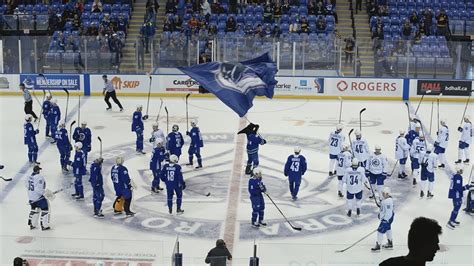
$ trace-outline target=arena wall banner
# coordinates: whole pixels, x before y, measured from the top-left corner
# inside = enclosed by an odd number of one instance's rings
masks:
[[[401,99],[403,96],[404,83],[403,79],[387,79],[365,78],[324,78],[324,94],[330,96],[345,96],[354,97],[373,98],[371,97],[382,99],[384,98],[389,99]]]
[[[19,75],[15,74],[0,74],[0,93],[5,92],[14,92],[12,91],[20,92],[19,87],[20,82],[19,81]]]
[[[46,74],[42,76],[35,74],[20,74],[20,81],[24,83],[26,80],[30,80],[33,83],[35,90],[61,90],[65,89],[75,91],[81,91],[81,83],[82,75],[66,74]]]
[[[324,78],[298,77],[275,77],[278,83],[275,87],[275,95],[316,95],[324,93]]]
[[[416,91],[417,95],[424,95],[422,94],[431,95],[438,95],[441,93],[446,96],[467,96],[471,95],[472,89],[472,81],[454,80],[417,80]],[[428,94],[427,91],[432,91]]]

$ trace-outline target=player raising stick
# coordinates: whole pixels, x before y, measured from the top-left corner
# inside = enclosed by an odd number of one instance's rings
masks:
[[[399,171],[398,178],[403,179],[407,177],[407,175],[405,172],[405,168],[407,160],[408,154],[409,156],[410,145],[408,145],[407,140],[404,136],[405,132],[404,130],[399,130],[399,135],[396,139],[395,148],[395,159],[399,161]]]
[[[364,168],[366,167],[367,159],[369,158],[370,154],[369,147],[367,142],[363,137],[362,139],[362,135],[360,131],[356,129],[355,132],[356,139],[352,142],[352,149],[354,152],[354,157],[358,159],[360,163]]]
[[[341,133],[343,128],[342,124],[338,124],[336,127],[336,131],[330,133],[328,141],[329,143],[329,176],[332,176],[336,173],[334,173],[338,155],[342,150],[342,145],[344,144],[345,138]]]
[[[461,136],[459,141],[458,152],[458,160],[454,163],[458,164],[462,162],[466,164],[469,164],[470,160],[470,144],[472,143],[473,133],[472,124],[469,116],[465,115],[463,119],[464,120],[464,124],[462,127],[458,127],[458,131],[461,132]],[[462,159],[465,158],[464,162]]]
[[[394,218],[394,213],[393,200],[391,196],[390,188],[386,186],[383,190],[382,194],[383,200],[382,198],[380,210],[378,217],[380,221],[380,224],[377,230],[377,241],[375,247],[370,250],[375,251],[380,251],[380,246],[383,240],[383,235],[386,234],[387,238],[387,243],[381,247],[388,249],[393,248],[393,242],[391,226]]]
[[[188,151],[189,159],[189,163],[185,165],[192,166],[193,164],[193,155],[195,154],[197,159],[198,167],[197,165],[196,169],[202,168],[202,160],[200,152],[200,148],[204,147],[203,146],[203,141],[199,128],[196,121],[192,120],[190,123],[192,128],[191,128],[190,132],[186,132],[186,135],[190,136],[191,140],[191,142]]]
[[[420,196],[423,199],[426,189],[427,185],[426,183],[428,182],[427,198],[432,198],[433,196],[432,191],[433,193],[434,179],[435,181],[434,171],[436,167],[436,162],[437,158],[436,154],[432,153],[433,146],[429,143],[426,148],[426,152],[423,157],[421,161]]]
[[[343,144],[343,149],[339,155],[338,155],[336,168],[336,172],[338,180],[338,194],[339,198],[343,198],[343,176],[345,175],[346,169],[350,167],[351,165],[352,159],[352,155],[349,150],[349,146],[347,144]]]
[[[445,154],[449,139],[449,130],[447,126],[446,119],[441,119],[440,122],[441,126],[437,134],[438,135],[437,139],[434,144],[434,149],[435,147],[434,153],[438,155],[438,159],[441,164],[437,167],[444,168],[447,163],[446,159]]]

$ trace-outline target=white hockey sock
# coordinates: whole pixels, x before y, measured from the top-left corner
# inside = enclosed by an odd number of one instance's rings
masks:
[[[420,183],[420,191],[425,192],[426,188],[426,186],[427,180],[421,180]]]
[[[392,231],[391,230],[387,230],[386,232],[387,238],[388,240],[392,241]]]
[[[37,210],[30,210],[29,217],[29,221],[33,227],[37,227],[38,223],[39,213]]]
[[[357,199],[356,200],[356,208],[361,208],[362,202],[361,200]]]
[[[412,175],[415,180],[417,179],[420,172],[420,170],[418,169],[414,169]]]
[[[338,191],[342,191],[341,192],[343,191],[343,181],[342,180],[338,180]]]
[[[444,153],[440,153],[438,156],[439,160],[441,164],[447,165],[446,158]]]
[[[49,211],[41,211],[41,224],[42,228],[45,228],[49,226]]]
[[[353,206],[353,199],[348,199],[347,202],[347,206],[348,210],[352,210]]]
[[[459,148],[458,149],[458,158],[459,160],[463,160],[464,150]]]
[[[433,192],[434,182],[429,182],[428,185],[429,185],[428,190],[429,192]]]
[[[383,234],[379,232],[377,232],[377,243],[380,245],[382,245],[383,238]]]
[[[380,200],[382,197],[383,185],[378,185],[376,186],[377,188],[377,193],[379,197]]]
[[[334,172],[334,168],[336,163],[336,160],[334,159],[330,159],[329,166],[329,170],[330,172]]]
[[[401,174],[405,172],[405,164],[400,164],[399,170],[399,174]]]

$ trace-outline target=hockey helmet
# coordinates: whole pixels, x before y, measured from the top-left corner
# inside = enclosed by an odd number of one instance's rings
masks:
[[[172,131],[175,132],[179,131],[179,126],[176,124],[175,123],[172,127]]]
[[[159,138],[157,138],[154,143],[155,143],[155,145],[159,146],[157,147],[162,147],[163,145],[163,139]]]
[[[29,122],[32,120],[32,115],[28,114],[26,116],[25,114],[25,119],[28,123]]]
[[[174,154],[170,155],[170,162],[173,163],[177,163],[178,161],[178,156]]]
[[[78,149],[82,149],[83,145],[81,142],[76,142],[74,145],[74,147]]]
[[[252,170],[253,176],[260,177],[262,177],[262,170],[259,168],[257,167]]]
[[[301,152],[301,148],[299,146],[295,146],[294,148],[294,152],[295,154],[299,154]]]
[[[124,158],[120,156],[119,156],[117,157],[116,158],[116,164],[121,165],[124,163]]]
[[[359,160],[357,158],[353,158],[351,164],[353,166],[358,166],[359,164]]]

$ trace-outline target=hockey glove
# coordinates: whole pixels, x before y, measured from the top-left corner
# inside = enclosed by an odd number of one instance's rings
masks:
[[[188,135],[189,137],[190,133],[189,131],[188,131],[186,131],[186,135]]]
[[[153,143],[155,140],[154,136],[153,138],[152,136],[149,140],[150,143]]]
[[[440,143],[436,141],[435,140],[434,146],[436,146],[434,147],[439,146]]]
[[[462,127],[458,127],[458,131],[461,132],[463,131],[463,128]]]
[[[186,188],[186,184],[184,181],[182,184],[182,190],[185,190]]]
[[[39,129],[36,129],[35,132],[37,134],[39,134]]]
[[[264,138],[262,141],[262,145],[266,144],[267,142]]]

